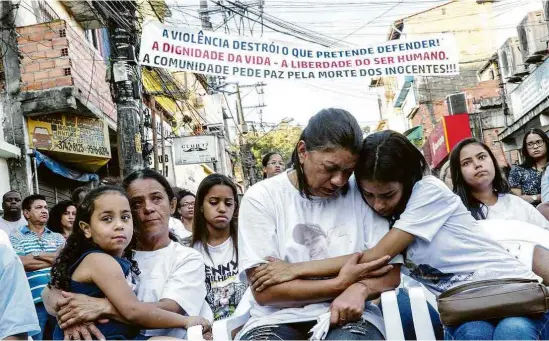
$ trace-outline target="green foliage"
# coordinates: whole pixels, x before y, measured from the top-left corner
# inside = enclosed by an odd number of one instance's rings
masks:
[[[260,171],[262,168],[261,161],[264,155],[270,152],[277,152],[281,155],[285,163],[289,162],[294,148],[298,141],[302,131],[302,127],[282,126],[275,130],[265,133],[248,134],[248,142],[252,144],[252,152],[256,161],[257,167]]]

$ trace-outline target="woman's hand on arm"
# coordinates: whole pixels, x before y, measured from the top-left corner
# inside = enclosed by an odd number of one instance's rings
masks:
[[[369,273],[369,269],[375,267],[386,272],[393,266],[387,265],[390,257],[386,257],[367,264],[357,264],[360,254],[359,252],[348,257],[347,263],[341,268],[338,276],[334,278],[322,280],[306,280],[298,279],[270,286],[260,291],[252,290],[255,299],[261,305],[270,305],[280,307],[291,307],[297,305],[301,306],[304,304],[316,303],[330,300],[338,296],[353,283],[363,278]],[[258,268],[247,270],[248,279],[250,280],[255,274]]]
[[[350,286],[331,303],[330,310],[331,314],[330,321],[332,325],[343,325],[348,322],[352,322],[360,320],[364,311],[365,301],[377,298],[382,292],[394,289],[400,284],[400,264],[388,271],[386,275],[379,277],[366,279],[353,284]]]
[[[58,301],[58,321],[60,328],[64,330],[73,326],[79,324],[97,321],[99,323],[103,323],[108,322],[108,319],[113,319],[123,323],[128,323],[111,304],[106,298],[95,298],[80,294],[77,294],[61,291],[62,296]]]

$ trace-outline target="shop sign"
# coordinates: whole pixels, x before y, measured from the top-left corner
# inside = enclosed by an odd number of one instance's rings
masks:
[[[527,77],[521,83],[510,95],[511,107],[515,121],[520,118],[539,104],[540,102],[549,97],[549,59],[538,67]]]
[[[444,116],[442,120],[437,124],[427,140],[429,146],[431,158],[430,166],[433,168],[437,168],[446,158],[454,147],[457,144],[464,139],[472,136],[470,126],[468,114],[456,115]]]
[[[217,158],[218,144],[217,137],[212,135],[202,135],[200,136],[190,136],[175,138],[173,139],[174,155],[175,165],[181,165],[217,162]]]
[[[35,116],[27,118],[30,146],[38,150],[59,153],[72,154],[97,158],[103,158],[107,160],[111,158],[110,144],[108,130],[108,125],[102,120],[88,117],[66,114],[48,114],[50,115]]]

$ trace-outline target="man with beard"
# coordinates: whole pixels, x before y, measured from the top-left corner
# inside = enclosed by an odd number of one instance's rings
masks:
[[[20,258],[26,273],[38,317],[41,332],[33,337],[35,340],[52,339],[52,332],[56,322],[55,318],[47,313],[41,298],[42,291],[47,285],[50,280],[50,275],[51,267],[55,260],[58,250],[65,244],[65,239],[61,234],[53,232],[46,227],[49,215],[46,201],[44,196],[36,194],[28,196],[24,199],[22,205],[23,213],[28,222],[28,224],[11,232],[10,241],[14,250]]]
[[[3,217],[0,217],[0,230],[3,230],[9,236],[14,229],[17,229],[27,225],[27,221],[23,216],[21,207],[22,199],[20,193],[13,191],[9,191],[3,195],[2,206],[3,213]]]

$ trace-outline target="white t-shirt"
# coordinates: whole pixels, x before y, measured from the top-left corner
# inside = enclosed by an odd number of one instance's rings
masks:
[[[0,245],[4,245],[8,247],[9,249],[13,250],[9,237],[3,230],[0,230]]]
[[[498,196],[498,200],[495,205],[486,207],[485,205],[483,208],[483,212],[485,213],[486,219],[493,219],[516,220],[527,222],[534,225],[549,229],[549,221],[532,205],[516,195],[510,194],[503,194]]]
[[[20,228],[27,225],[27,221],[24,216],[20,216],[22,217],[17,221],[13,222],[5,220],[3,217],[0,217],[0,230],[3,230],[9,236],[13,230]]]
[[[416,236],[414,242],[408,247],[403,272],[423,284],[436,295],[462,284],[483,280],[510,278],[522,278],[542,280],[531,271],[494,240],[487,235],[463,204],[460,198],[452,192],[448,188],[443,182],[433,176],[426,176],[415,184],[412,194],[400,219],[395,222],[394,227]]]
[[[352,178],[349,183],[350,188],[347,194],[329,198],[315,198],[309,200],[301,196],[298,190],[291,183],[286,172],[277,176],[261,181],[246,192],[242,200],[239,215],[239,267],[241,281],[247,282],[246,271],[266,262],[264,258],[271,256],[293,263],[346,255],[373,247],[388,231],[388,222],[376,214],[364,202]],[[277,308],[270,306],[261,306],[252,300],[250,313],[251,317],[239,335],[242,335],[253,328],[265,325],[310,321],[329,311],[330,302],[305,305],[299,308]],[[373,324],[384,334],[384,328],[381,314],[377,306],[368,302],[365,312],[364,318]],[[402,262],[402,257],[393,261]]]
[[[167,247],[154,251],[135,251],[134,257],[138,264],[141,272],[137,287],[137,298],[143,302],[157,302],[163,299],[170,299],[174,301],[190,316],[198,316],[206,296],[204,263],[201,254],[193,249],[172,241]],[[171,329],[141,330],[142,334],[148,336],[170,336],[184,339],[186,332],[183,328]]]
[[[230,317],[238,305],[247,288],[246,283],[241,282],[238,275],[238,270],[237,255],[234,249],[233,239],[230,236],[226,241],[217,246],[208,245],[209,255],[206,252],[201,243],[197,243],[193,247],[202,254],[205,264],[207,296],[206,294],[206,301],[209,305],[214,315],[214,319],[218,320]]]
[[[192,232],[188,231],[185,227],[183,223],[178,219],[173,217],[170,217],[169,222],[169,230],[173,232],[174,234],[182,240],[190,238],[192,236]]]

